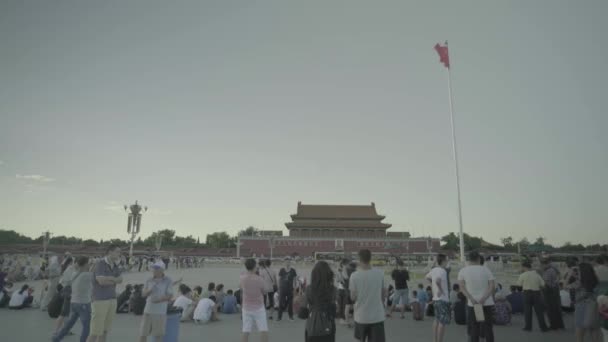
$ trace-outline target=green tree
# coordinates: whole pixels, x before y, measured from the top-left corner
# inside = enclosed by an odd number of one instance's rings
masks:
[[[23,235],[13,230],[0,230],[0,243],[3,244],[25,244],[32,243],[35,241],[28,237]]]
[[[514,239],[510,236],[500,239],[500,240],[502,244],[505,248],[506,249],[513,249],[514,247],[513,240]]]
[[[208,234],[206,238],[206,243],[209,247],[218,248],[231,248],[236,246],[234,238],[230,237],[229,233],[223,232],[217,232],[212,234]]]
[[[250,226],[241,231],[240,230],[239,235],[248,236],[256,236],[259,234],[259,230],[256,228],[252,226]]]
[[[87,239],[82,242],[83,245],[87,247],[95,247],[99,246],[99,243],[96,241],[92,239]]]
[[[442,237],[441,240],[444,244],[441,248],[445,250],[457,251],[459,248],[459,237],[453,232],[452,232],[447,235]]]

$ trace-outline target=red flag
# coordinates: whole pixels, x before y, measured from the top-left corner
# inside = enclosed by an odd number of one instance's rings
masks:
[[[440,58],[440,62],[443,63],[446,68],[449,68],[450,66],[448,49],[447,40],[445,46],[441,46],[438,42],[434,47],[434,48],[437,52],[438,53]]]

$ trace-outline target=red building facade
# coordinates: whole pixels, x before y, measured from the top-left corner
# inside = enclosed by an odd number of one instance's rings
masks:
[[[439,239],[423,238],[408,238],[406,232],[386,232],[392,225],[382,222],[386,217],[378,214],[374,202],[369,205],[304,205],[299,201],[296,214],[291,215],[292,221],[285,224],[290,236],[285,237],[274,234],[260,234],[260,236],[240,236],[236,255],[244,257],[254,256],[277,257],[294,255],[305,256],[314,256],[315,252],[324,253],[355,253],[361,249],[369,249],[375,253],[400,254],[433,254],[439,251],[440,243]]]

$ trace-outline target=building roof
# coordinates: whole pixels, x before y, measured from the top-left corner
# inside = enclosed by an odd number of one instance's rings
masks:
[[[348,219],[381,220],[385,218],[384,216],[378,214],[376,210],[375,205],[373,202],[369,205],[305,205],[298,201],[297,213],[290,216],[295,220],[298,219]]]

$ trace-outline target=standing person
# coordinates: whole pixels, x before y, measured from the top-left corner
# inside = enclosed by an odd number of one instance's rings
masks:
[[[337,288],[338,289],[337,296],[337,316],[340,320],[341,324],[346,324],[345,308],[346,304],[346,299],[350,296],[346,288],[347,275],[346,274],[346,267],[350,261],[344,257],[340,262],[338,268],[336,276]]]
[[[392,300],[392,304],[388,313],[387,316],[391,317],[392,313],[397,305],[400,304],[402,305],[400,318],[402,319],[405,318],[405,312],[406,308],[409,304],[409,291],[407,281],[409,281],[409,274],[402,261],[398,260],[396,264],[396,267],[391,274],[391,276],[395,284],[395,289]]]
[[[240,278],[240,287],[242,290],[242,342],[248,342],[250,333],[252,332],[254,323],[260,333],[260,338],[262,342],[268,342],[268,330],[266,312],[264,305],[264,297],[266,293],[264,280],[260,276],[256,275],[256,263],[254,259],[247,259],[245,265],[247,272]]]
[[[493,295],[495,287],[495,278],[489,269],[480,264],[481,255],[478,252],[474,251],[469,254],[469,265],[460,270],[458,277],[461,290],[468,300],[467,315],[468,335],[471,342],[479,342],[481,336],[485,337],[486,342],[494,342],[493,325],[493,320],[492,316],[494,304]],[[478,321],[475,312],[475,305],[480,305],[483,310],[484,319]]]
[[[268,318],[269,320],[273,320],[274,304],[274,293],[278,290],[277,275],[275,271],[271,269],[271,259],[267,259],[260,262],[261,269],[259,270],[260,276],[264,281],[265,287],[265,295],[264,299],[267,312],[269,313]]]
[[[146,297],[146,304],[144,310],[140,328],[140,342],[146,342],[148,336],[153,336],[156,342],[160,342],[165,333],[165,327],[166,323],[168,302],[171,301],[173,295],[172,288],[172,280],[164,274],[165,268],[165,263],[161,259],[152,265],[153,277],[147,280],[141,296]]]
[[[82,256],[77,258],[73,273],[70,280],[71,288],[70,316],[63,326],[52,339],[53,342],[59,342],[68,334],[75,324],[77,320],[81,320],[82,330],[80,338],[80,342],[86,342],[89,335],[91,316],[91,299],[93,287],[93,275],[90,271],[87,257]]]
[[[522,264],[524,271],[520,276],[518,282],[519,286],[522,286],[524,298],[524,306],[525,324],[524,331],[532,331],[532,309],[536,312],[537,319],[542,332],[548,331],[544,317],[544,307],[542,302],[541,289],[545,284],[544,280],[537,272],[533,270],[530,262],[525,260]]]
[[[583,342],[585,339],[585,335],[589,335],[592,342],[601,342],[602,338],[602,333],[600,327],[599,312],[599,308],[595,291],[599,283],[598,278],[592,266],[586,262],[579,264],[579,279],[576,283],[575,288],[576,293],[575,306],[575,318],[576,342]]]
[[[565,328],[563,320],[561,308],[560,289],[559,282],[560,284],[560,274],[558,269],[554,266],[552,264],[548,258],[542,260],[543,275],[542,275],[545,285],[543,289],[543,295],[545,304],[547,307],[547,315],[549,319],[549,330],[560,330]]]
[[[279,303],[278,316],[277,320],[281,321],[284,309],[287,309],[290,321],[294,321],[293,316],[293,297],[295,285],[295,281],[297,277],[297,273],[291,266],[291,260],[287,259],[285,262],[285,267],[280,270],[278,275],[279,277]]]
[[[87,342],[105,342],[115,316],[117,304],[116,285],[122,283],[121,271],[119,265],[121,250],[117,245],[111,244],[106,248],[106,256],[95,264],[93,273],[94,279],[93,278],[92,312],[90,334]]]
[[[56,321],[56,328],[54,333],[57,334],[63,325],[65,318],[70,316],[70,309],[71,287],[71,281],[75,271],[75,267],[71,256],[67,256],[62,265],[63,272],[59,282],[62,286],[62,294],[64,299],[60,314]]]
[[[323,261],[319,261],[314,267],[311,273],[311,284],[306,290],[306,301],[310,313],[307,319],[305,331],[305,342],[334,342],[336,329],[335,321],[336,309],[336,289],[334,285],[334,274],[327,262]]]
[[[48,288],[46,293],[41,303],[40,309],[43,311],[47,310],[48,305],[57,292],[57,287],[61,273],[61,266],[58,261],[58,256],[51,256],[49,260],[48,273]]]
[[[434,309],[435,319],[433,323],[433,330],[434,342],[442,342],[445,331],[445,326],[450,324],[451,320],[451,313],[448,292],[448,276],[445,268],[447,264],[447,257],[443,254],[438,254],[436,262],[437,265],[426,275],[426,279],[430,281],[432,285],[432,297]]]
[[[384,284],[384,272],[378,269],[372,269],[370,264],[371,260],[371,252],[367,249],[359,251],[360,266],[357,271],[353,273],[350,279],[350,292],[351,298],[354,302],[355,338],[360,341],[365,342],[385,342],[385,331],[384,327],[385,311],[384,304],[386,297],[386,292]]]

